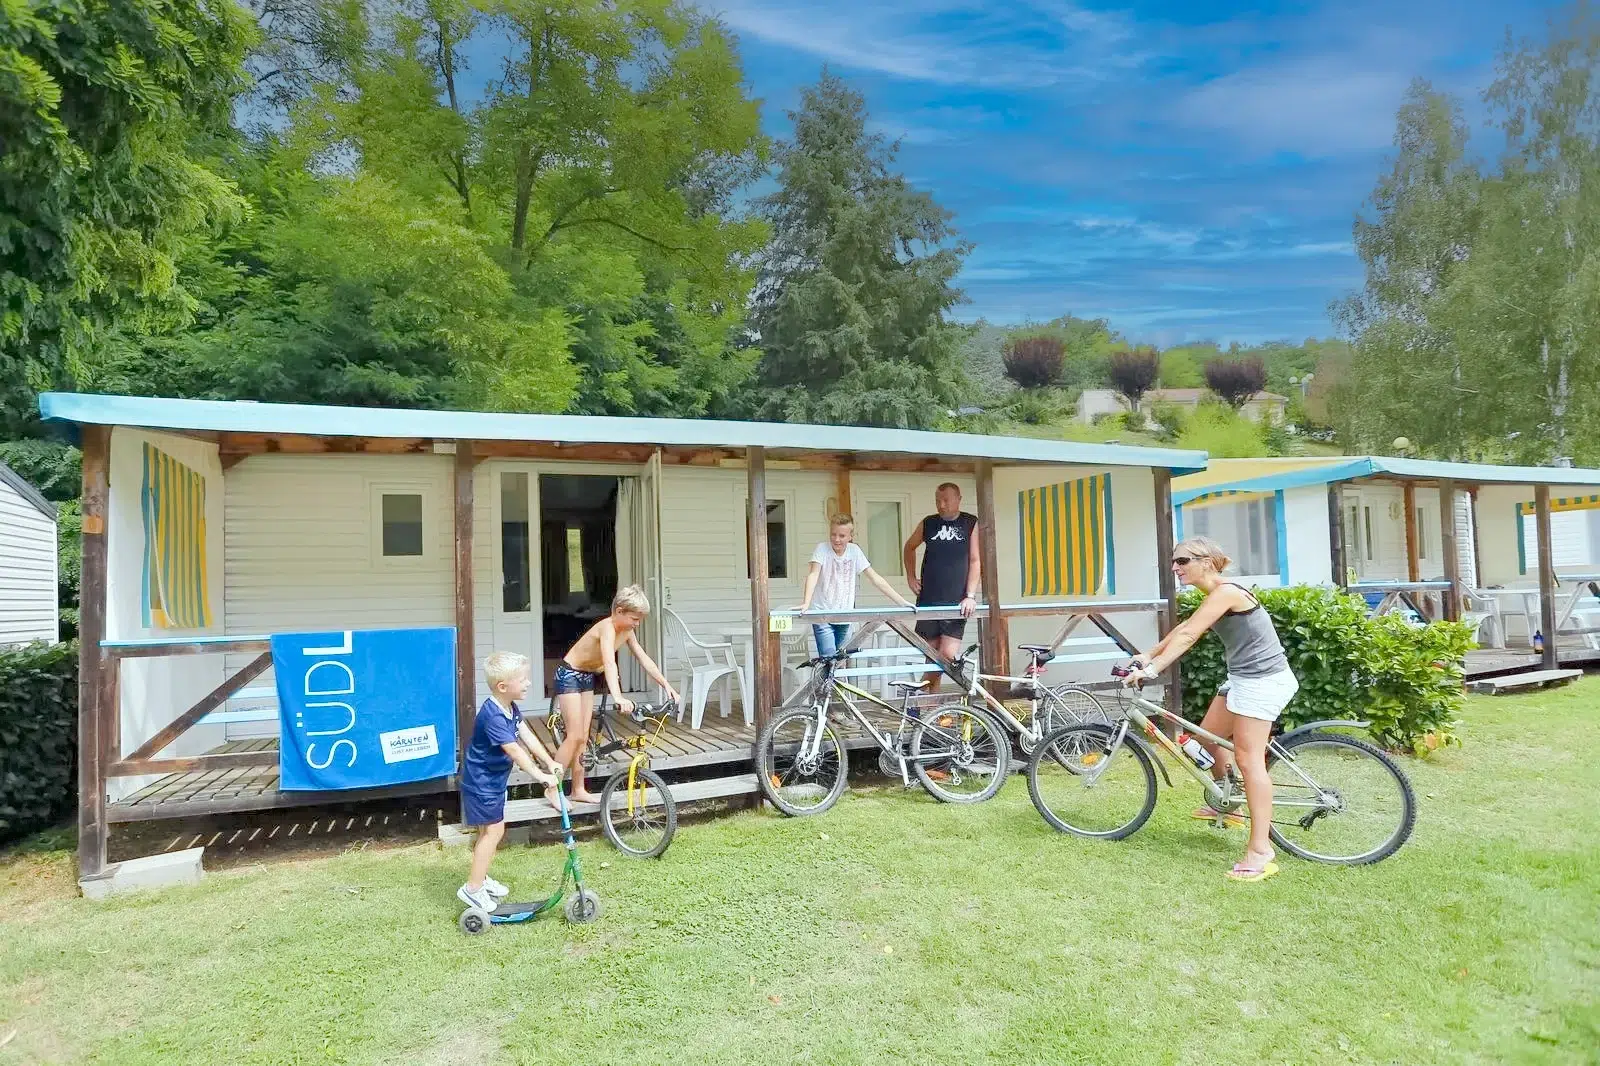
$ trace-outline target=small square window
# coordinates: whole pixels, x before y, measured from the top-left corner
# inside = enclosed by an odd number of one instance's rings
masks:
[[[423,555],[423,501],[420,493],[398,493],[384,492],[381,498],[381,522],[382,556],[388,558],[419,557]]]

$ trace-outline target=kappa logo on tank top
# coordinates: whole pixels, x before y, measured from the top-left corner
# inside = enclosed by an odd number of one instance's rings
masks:
[[[931,536],[932,541],[949,541],[960,542],[964,540],[963,534],[957,525],[952,524],[943,526]]]

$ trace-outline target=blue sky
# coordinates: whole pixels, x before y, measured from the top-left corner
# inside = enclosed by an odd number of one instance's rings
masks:
[[[716,0],[710,5],[738,36],[752,92],[763,100],[768,132],[782,137],[800,90],[827,64],[865,95],[877,130],[901,141],[900,168],[954,213],[961,233],[976,244],[960,281],[969,298],[957,317],[1013,323],[1071,314],[1103,318],[1136,340],[1167,344],[1196,339],[1250,342],[1332,335],[1327,305],[1362,281],[1350,240],[1352,223],[1391,150],[1394,113],[1411,78],[1420,76],[1463,97],[1475,126],[1485,117],[1476,97],[1492,78],[1494,58],[1507,30],[1540,37],[1553,6],[1525,0],[1362,0],[1257,3],[1147,2],[1110,8],[1055,0],[1009,0],[988,4],[950,0]]]

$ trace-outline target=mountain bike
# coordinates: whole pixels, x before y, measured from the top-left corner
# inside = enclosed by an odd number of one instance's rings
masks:
[[[629,737],[618,737],[607,715],[609,695],[603,695],[597,700],[581,763],[587,776],[618,751],[631,751],[627,763],[610,774],[599,796],[600,822],[606,838],[623,853],[636,858],[658,858],[670,845],[677,823],[676,804],[665,781],[651,768],[649,746],[659,737],[678,705],[670,700],[656,704],[635,704],[631,719],[647,728]],[[565,737],[560,713],[552,698],[546,724],[559,747]]]
[[[1157,795],[1156,766],[1171,786],[1171,780],[1152,743],[1201,784],[1205,803],[1218,813],[1214,823],[1221,828],[1232,817],[1248,817],[1242,784],[1232,770],[1220,783],[1210,775],[1210,755],[1183,735],[1202,738],[1230,752],[1233,744],[1142,697],[1128,693],[1125,718],[1116,724],[1072,724],[1049,733],[1035,750],[1028,765],[1029,797],[1045,821],[1057,830],[1095,839],[1120,840],[1137,831],[1151,815]],[[1315,862],[1350,865],[1375,863],[1393,854],[1408,840],[1415,822],[1415,796],[1408,778],[1390,756],[1371,743],[1337,730],[1368,728],[1369,721],[1321,720],[1302,725],[1268,741],[1267,764],[1273,787],[1272,842],[1290,854]],[[1153,726],[1162,718],[1179,728],[1177,741]],[[1113,676],[1128,677],[1128,668],[1113,668]]]
[[[843,744],[832,724],[840,704],[876,744],[886,765],[893,767],[908,788],[913,778],[936,799],[949,803],[976,803],[991,798],[1002,785],[1009,769],[1010,747],[1003,729],[989,714],[959,702],[918,710],[908,703],[928,682],[897,681],[891,686],[903,694],[898,707],[836,676],[839,666],[851,653],[845,651],[812,660],[801,665],[814,671],[801,705],[780,709],[763,730],[756,744],[757,780],[768,800],[786,816],[818,815],[833,805],[845,789],[848,764]],[[869,707],[892,720],[892,728],[879,731],[865,710]]]

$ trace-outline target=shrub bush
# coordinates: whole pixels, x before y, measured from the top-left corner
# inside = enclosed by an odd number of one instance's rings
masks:
[[[1065,349],[1063,341],[1057,336],[1045,334],[1014,336],[1006,341],[1003,350],[1003,359],[1006,376],[1024,389],[1048,388],[1060,379],[1064,363]]]
[[[1183,409],[1173,404],[1163,402],[1154,405],[1150,417],[1167,437],[1178,437],[1183,431],[1187,422],[1187,417]]]
[[[1462,658],[1473,642],[1470,626],[1444,622],[1416,627],[1393,615],[1369,618],[1362,598],[1315,585],[1255,590],[1273,622],[1301,688],[1280,719],[1285,728],[1320,719],[1353,718],[1370,720],[1372,735],[1384,746],[1421,755],[1443,744],[1460,743],[1454,731],[1464,697]],[[1220,638],[1208,632],[1182,660],[1185,711],[1197,721],[1226,676]],[[1188,618],[1203,597],[1197,589],[1188,589],[1180,597],[1180,617]]]
[[[72,811],[76,796],[76,773],[78,656],[76,642],[51,645],[37,643],[0,651],[0,845],[58,822]]]
[[[1177,444],[1182,448],[1205,451],[1214,458],[1239,458],[1264,456],[1271,453],[1260,426],[1222,404],[1202,404],[1186,422],[1179,434]]]

